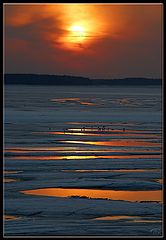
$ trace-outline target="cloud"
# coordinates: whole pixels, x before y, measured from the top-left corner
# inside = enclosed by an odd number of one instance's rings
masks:
[[[5,10],[5,58],[6,62],[5,67],[7,72],[36,72],[41,73],[64,74],[82,75],[91,76],[110,76],[114,77],[137,76],[154,76],[156,77],[161,75],[161,58],[162,50],[161,46],[162,36],[162,6],[109,5],[82,5],[78,4],[74,5],[69,4],[37,5],[32,5],[6,5]],[[74,41],[68,28],[72,24],[82,24],[86,27],[85,41],[80,42]]]

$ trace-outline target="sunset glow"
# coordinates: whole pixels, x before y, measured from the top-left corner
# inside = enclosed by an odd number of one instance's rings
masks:
[[[128,4],[124,5],[118,4],[43,4],[29,5],[23,4],[11,5],[5,4],[5,39],[6,57],[7,61],[6,66],[7,71],[16,72],[21,69],[25,72],[31,72],[34,65],[38,68],[36,71],[42,73],[55,73],[81,75],[101,76],[109,75],[116,78],[122,76],[146,76],[159,77],[161,74],[161,44],[162,8],[162,4],[154,5],[141,5]],[[40,57],[41,51],[44,58]],[[150,56],[154,57],[153,61]],[[27,57],[22,58],[23,55]]]
[[[4,163],[3,174],[4,196],[4,237],[19,236],[60,237],[72,236],[76,238],[80,236],[100,237],[159,237],[163,235],[163,163],[163,87],[164,83],[163,70],[163,61],[164,3],[3,3],[3,31],[4,35],[3,42],[3,79],[5,100],[4,109],[4,139],[5,145],[3,151]]]

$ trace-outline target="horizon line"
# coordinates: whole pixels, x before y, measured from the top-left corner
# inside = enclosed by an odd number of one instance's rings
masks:
[[[103,80],[120,79],[162,79],[162,77],[156,77],[148,76],[150,77],[142,76],[134,76],[118,77],[105,76],[101,77],[97,76],[98,77],[93,76],[89,76],[77,75],[67,74],[63,74],[47,73],[5,73],[2,75],[37,75],[50,76],[54,76],[71,77],[85,78],[91,80]]]

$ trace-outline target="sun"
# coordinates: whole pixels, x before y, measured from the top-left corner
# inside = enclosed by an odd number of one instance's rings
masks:
[[[67,49],[78,51],[81,51],[87,47],[90,41],[90,37],[91,31],[90,27],[88,23],[84,21],[81,22],[75,22],[64,25],[64,34],[59,38],[59,42],[63,43],[63,47]]]
[[[86,39],[86,31],[85,27],[84,27],[80,25],[73,25],[69,27],[69,41],[75,43],[83,43]]]
[[[79,20],[75,19],[72,21],[67,22],[69,23],[65,23],[63,29],[64,29],[64,33],[59,37],[59,41],[64,48],[67,49],[75,51],[82,51],[89,48],[90,44],[95,40],[93,36],[97,36],[97,34],[95,34],[96,29],[94,25],[88,20]]]
[[[71,26],[70,30],[77,36],[81,36],[79,37],[85,36],[85,31],[84,27],[76,25],[72,25],[74,26]]]

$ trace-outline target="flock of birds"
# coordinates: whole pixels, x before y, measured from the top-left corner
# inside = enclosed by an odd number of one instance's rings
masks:
[[[81,132],[90,131],[94,131],[94,130],[102,132],[110,131],[110,128],[108,127],[103,126],[99,127],[100,126],[96,127],[91,126],[93,127],[85,127],[85,126],[81,128]],[[64,133],[69,132],[67,131],[72,131],[73,133],[73,130],[65,129],[64,128]],[[125,128],[123,128],[122,131],[125,132]],[[111,129],[112,132],[114,129]]]

